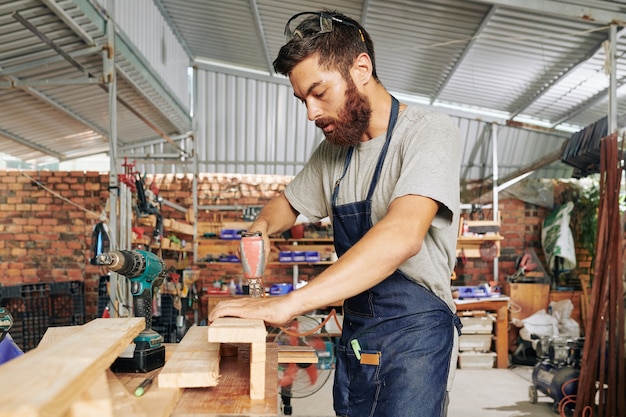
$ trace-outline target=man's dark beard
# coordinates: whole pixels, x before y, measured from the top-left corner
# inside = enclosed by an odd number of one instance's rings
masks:
[[[369,124],[370,117],[372,112],[370,103],[367,97],[359,93],[353,81],[348,79],[345,95],[346,99],[345,106],[340,112],[337,119],[329,118],[324,118],[316,120],[316,126],[322,128],[332,123],[334,124],[334,130],[326,135],[326,139],[332,144],[342,146],[350,146],[357,145],[360,141]]]

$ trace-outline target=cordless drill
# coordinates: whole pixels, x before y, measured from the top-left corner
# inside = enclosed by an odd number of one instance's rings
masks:
[[[148,372],[164,365],[165,359],[165,348],[162,344],[164,338],[152,328],[152,289],[160,286],[163,282],[167,273],[165,264],[161,259],[151,252],[140,250],[122,250],[103,253],[97,256],[97,264],[107,267],[111,271],[127,277],[131,285],[131,293],[133,297],[133,312],[135,317],[145,317],[145,329],[134,339],[135,346],[132,357],[124,355],[118,357],[111,367],[112,371],[125,372]]]

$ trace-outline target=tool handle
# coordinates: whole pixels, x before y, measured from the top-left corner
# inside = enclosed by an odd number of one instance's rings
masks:
[[[152,317],[152,296],[150,288],[144,288],[143,291],[134,296],[134,303],[133,310],[135,317],[144,317],[146,324],[146,329],[151,329]],[[135,282],[131,283],[135,285]]]

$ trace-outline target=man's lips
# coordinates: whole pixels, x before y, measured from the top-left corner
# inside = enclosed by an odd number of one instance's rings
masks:
[[[329,123],[329,124],[322,125],[318,125],[319,128],[322,129],[324,133],[329,133],[333,131],[334,129],[334,125],[333,123]]]

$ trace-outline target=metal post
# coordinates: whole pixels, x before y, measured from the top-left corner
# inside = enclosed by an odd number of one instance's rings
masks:
[[[617,27],[615,24],[611,24],[609,30],[609,39],[610,43],[609,54],[609,77],[610,83],[609,87],[608,120],[608,134],[612,134],[617,132],[617,92],[616,94],[617,86],[617,78],[616,74],[617,66]]]
[[[498,207],[499,203],[498,196],[498,157],[497,134],[497,126],[494,122],[492,125],[492,154],[493,176],[493,181],[492,185],[493,189],[492,193],[493,197],[493,206],[492,210],[493,214],[493,221],[499,221],[499,216]],[[493,259],[493,272],[494,280],[497,284],[499,275],[498,267],[499,269],[499,260],[497,256]]]

